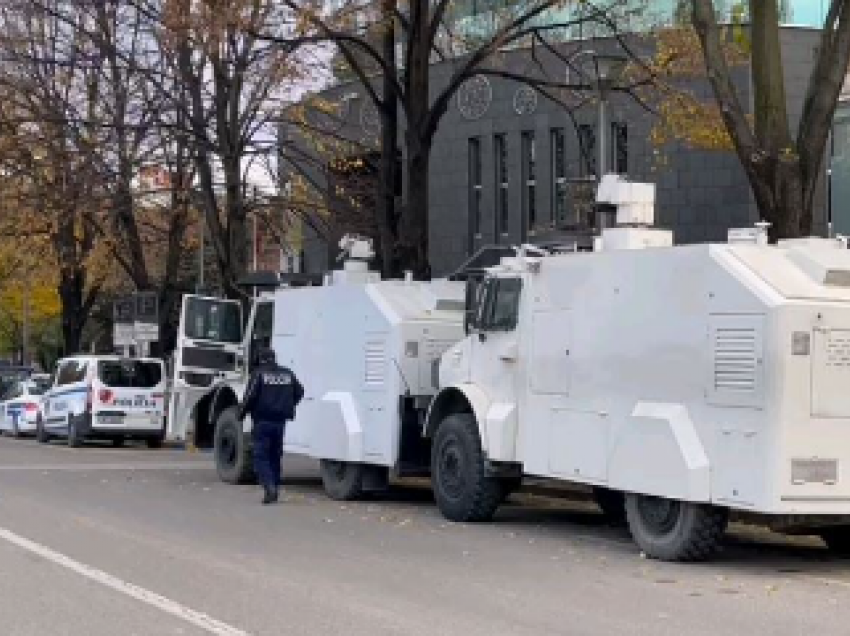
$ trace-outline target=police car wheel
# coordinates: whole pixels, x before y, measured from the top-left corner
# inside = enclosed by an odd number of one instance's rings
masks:
[[[82,439],[78,428],[78,424],[75,417],[69,415],[67,423],[67,443],[69,447],[78,448],[82,445]]]
[[[218,417],[215,428],[214,437],[214,454],[217,472],[221,481],[235,485],[256,483],[256,476],[253,469],[250,436],[243,433],[242,426],[238,418],[238,408],[234,406],[224,410]]]
[[[37,420],[36,427],[36,436],[37,442],[41,444],[45,444],[50,441],[50,437],[45,430],[43,421],[40,415]]]

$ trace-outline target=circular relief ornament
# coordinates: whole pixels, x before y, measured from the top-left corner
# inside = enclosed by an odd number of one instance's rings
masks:
[[[378,137],[381,130],[381,122],[380,115],[371,98],[365,97],[362,104],[360,114],[360,123],[363,130],[367,137]]]
[[[466,119],[472,120],[477,119],[484,115],[488,109],[492,101],[492,87],[489,81],[486,77],[479,75],[465,81],[458,90],[457,105],[462,116]]]
[[[536,110],[538,97],[536,91],[532,88],[528,86],[521,86],[516,91],[513,98],[513,105],[515,112],[519,115],[530,115]]]

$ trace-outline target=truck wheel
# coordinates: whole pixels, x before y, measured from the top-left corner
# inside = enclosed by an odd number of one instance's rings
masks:
[[[438,506],[444,516],[451,521],[470,522],[491,520],[500,503],[503,491],[497,477],[488,475],[478,430],[474,417],[469,414],[457,414],[446,417],[439,425],[432,448],[431,468],[433,489]]]
[[[320,469],[323,486],[326,493],[331,499],[342,501],[349,501],[361,498],[363,494],[364,468],[361,464],[341,461],[323,459],[320,463]]]
[[[718,507],[638,494],[627,494],[626,499],[626,514],[629,528],[635,542],[648,557],[665,561],[701,561],[707,559],[719,550],[728,520],[728,510]]]
[[[36,438],[38,443],[43,444],[47,444],[50,440],[49,436],[45,430],[43,421],[40,414],[37,419],[36,426]]]
[[[618,524],[622,524],[626,521],[625,496],[622,492],[602,487],[593,487],[593,493],[594,501],[602,512],[606,520],[612,523]]]
[[[850,527],[846,526],[836,526],[821,529],[820,536],[830,551],[837,555],[844,557],[850,557]]]
[[[238,410],[235,405],[222,411],[217,419],[214,434],[214,454],[217,472],[219,477],[223,482],[236,485],[257,483],[253,467],[250,437],[243,432],[241,423],[238,418]]]

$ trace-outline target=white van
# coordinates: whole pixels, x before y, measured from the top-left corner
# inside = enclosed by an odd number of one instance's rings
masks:
[[[118,446],[128,439],[144,439],[151,448],[160,448],[165,437],[165,399],[166,381],[163,361],[151,358],[124,358],[116,356],[74,356],[59,361],[50,389],[43,396],[37,422],[37,440],[44,444],[54,437],[65,438],[69,446],[78,447],[87,439],[108,439]]]

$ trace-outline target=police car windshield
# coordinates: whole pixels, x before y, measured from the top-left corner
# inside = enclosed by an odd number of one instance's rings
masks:
[[[193,339],[215,341],[236,344],[242,341],[241,311],[238,303],[219,301],[204,298],[190,297],[187,302],[186,313],[186,336]]]
[[[162,379],[162,369],[159,363],[151,361],[127,360],[98,361],[98,377],[103,384],[112,388],[133,388],[148,389],[156,387]]]

